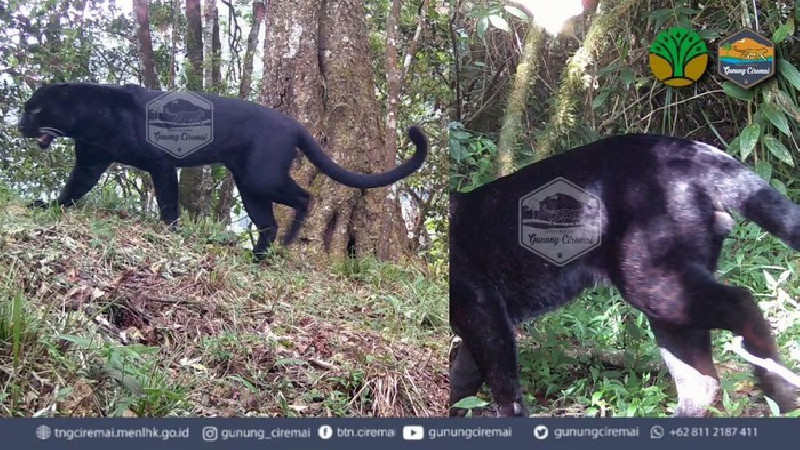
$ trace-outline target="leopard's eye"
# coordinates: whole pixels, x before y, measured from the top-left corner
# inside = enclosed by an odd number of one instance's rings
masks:
[[[41,107],[38,107],[30,111],[31,116],[32,115],[35,115],[39,113],[42,109]]]

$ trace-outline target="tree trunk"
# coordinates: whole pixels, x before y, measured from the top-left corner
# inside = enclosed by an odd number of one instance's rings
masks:
[[[255,0],[253,3],[252,19],[251,26],[247,41],[247,45],[243,61],[242,78],[239,93],[239,97],[243,99],[248,99],[252,88],[253,57],[258,43],[258,38],[261,24],[265,17],[266,11],[266,7],[263,0]]]
[[[138,55],[140,64],[141,78],[146,88],[156,90],[161,89],[155,69],[155,60],[150,31],[149,14],[146,0],[133,0],[133,6],[136,19],[137,33]]]
[[[148,8],[146,0],[134,0],[133,5],[136,20],[137,32],[138,56],[140,64],[141,78],[146,88],[156,90],[161,89],[155,66],[155,58],[152,43]],[[152,179],[141,171],[136,171],[142,181],[142,185],[140,203],[143,210],[147,211],[152,204],[153,195],[154,189]]]
[[[221,47],[219,35],[219,22],[217,0],[205,0],[203,11],[204,24],[203,29],[204,64],[203,68],[204,88],[206,92],[218,93],[222,91],[220,83],[220,51]],[[228,173],[227,169],[218,163],[211,166],[203,166],[202,190],[209,192],[209,200],[213,199],[212,191],[218,186],[216,194],[217,201],[208,206],[209,210],[213,205],[214,218],[227,224],[230,219],[230,206],[232,202],[232,183],[226,180]]]
[[[387,17],[386,34],[386,47],[385,62],[387,93],[387,109],[385,121],[385,131],[384,170],[390,170],[396,165],[397,145],[397,115],[401,84],[401,72],[397,65],[397,30],[401,8],[402,0],[393,0]],[[388,259],[390,242],[388,238],[391,232],[392,207],[394,202],[392,198],[386,196],[381,200],[383,213],[379,218],[380,226],[380,238],[378,242],[377,254],[379,259],[384,260]]]
[[[267,0],[265,64],[260,100],[264,105],[278,109],[295,118],[309,129],[327,153],[339,164],[352,171],[367,172],[384,167],[385,149],[380,129],[381,115],[376,99],[363,0],[331,0],[321,3],[315,0]],[[343,256],[351,252],[362,255],[376,252],[380,235],[380,217],[387,213],[380,208],[387,189],[361,191],[344,187],[319,172],[303,158],[293,177],[310,190],[312,197],[311,210],[299,240],[311,251],[326,251],[335,256]],[[397,226],[387,239],[389,256],[398,256],[407,239]],[[403,224],[395,207],[392,212],[394,224]]]
[[[191,91],[202,91],[203,87],[203,48],[202,33],[203,31],[200,0],[186,0],[186,14],[187,20],[186,43],[186,54],[189,64],[186,69],[187,89]]]
[[[506,109],[499,137],[497,162],[494,166],[496,176],[501,177],[513,172],[515,168],[515,147],[520,129],[525,108],[531,88],[536,79],[533,75],[538,57],[538,51],[542,38],[542,30],[531,20],[520,61],[516,69],[513,87],[509,95]]]
[[[203,32],[200,0],[186,0],[187,33],[186,38],[186,52],[189,63],[186,69],[187,91],[203,91],[203,55],[202,32]],[[181,169],[179,182],[180,196],[180,205],[193,217],[206,216],[210,207],[210,171],[203,166],[197,167],[185,167]]]
[[[204,21],[203,26],[203,53],[204,57],[203,76],[205,90],[209,92],[215,92],[216,90],[212,74],[214,64],[219,62],[215,61],[213,45],[212,46],[213,37],[212,39],[214,24],[214,14],[216,10],[216,0],[205,0],[203,11],[203,17]]]
[[[177,57],[178,53],[178,45],[180,37],[180,19],[181,5],[180,0],[173,0],[172,5],[172,22],[171,31],[170,54],[170,64],[168,82],[167,88],[171,90],[176,88]]]
[[[213,88],[213,92],[218,93],[224,92],[224,89],[221,83],[221,45],[219,23],[219,11],[214,0],[214,7],[212,16],[211,51],[212,49],[211,80]]]

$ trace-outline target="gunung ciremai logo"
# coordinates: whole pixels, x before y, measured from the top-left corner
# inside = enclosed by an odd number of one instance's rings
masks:
[[[557,266],[561,267],[599,246],[601,241],[603,213],[600,199],[563,178],[557,178],[519,199],[519,244]]]
[[[147,103],[146,124],[148,142],[178,158],[183,158],[200,148],[210,143],[213,139],[213,108],[211,102],[197,94],[186,91],[175,91],[166,93]]]

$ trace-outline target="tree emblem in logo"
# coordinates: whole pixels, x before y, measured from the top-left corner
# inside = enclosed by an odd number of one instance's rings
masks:
[[[659,33],[649,49],[649,64],[654,75],[661,81],[670,86],[677,87],[690,85],[696,82],[705,71],[708,63],[708,50],[706,44],[696,32],[683,28],[673,27]]]
[[[770,39],[748,29],[742,29],[722,40],[718,46],[718,63],[717,67],[719,75],[744,88],[749,88],[763,81],[775,73],[774,45]]]
[[[168,92],[147,103],[146,121],[147,127],[147,141],[177,158],[183,158],[212,141],[213,137],[213,108],[211,102],[197,94],[186,91]]]
[[[519,202],[519,244],[557,266],[561,267],[587,253],[601,244],[602,225],[604,213],[601,200],[593,194],[589,193],[563,178],[557,178],[522,197]]]

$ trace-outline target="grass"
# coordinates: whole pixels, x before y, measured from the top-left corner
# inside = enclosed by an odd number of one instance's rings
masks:
[[[569,305],[520,327],[518,331],[520,372],[524,395],[532,413],[538,416],[603,417],[664,417],[673,415],[676,399],[674,384],[660,359],[658,350],[644,315],[625,303],[614,288],[599,287],[584,293],[582,297]],[[795,299],[800,295],[800,256],[752,223],[740,223],[726,242],[718,272],[722,282],[748,287],[754,294],[773,329],[784,363],[796,373],[800,371],[800,306]],[[775,413],[756,387],[749,365],[723,346],[734,338],[730,332],[713,331],[715,363],[720,377],[722,396],[710,414],[721,417],[765,417]],[[466,400],[463,407],[482,408],[490,397],[484,390],[478,397]],[[796,417],[800,415],[795,412],[786,415]]]
[[[448,324],[446,281],[412,264],[384,263],[369,259],[343,263],[307,261],[290,250],[276,253],[272,261],[256,264],[241,244],[242,238],[209,221],[184,222],[179,232],[171,232],[154,220],[141,220],[121,205],[79,207],[66,210],[29,211],[7,192],[0,192],[0,416],[90,417],[237,416],[442,416],[446,413]]]

